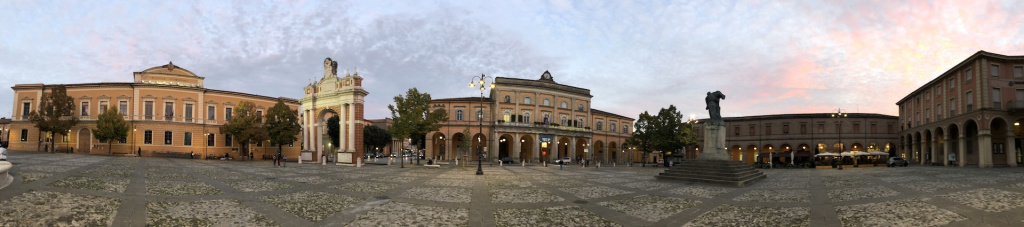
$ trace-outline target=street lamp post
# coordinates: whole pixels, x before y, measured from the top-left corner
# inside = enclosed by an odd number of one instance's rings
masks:
[[[208,155],[208,148],[210,140],[209,137],[210,133],[204,133],[204,137],[206,141],[203,143],[205,144],[204,149],[204,160],[207,159]]]
[[[490,77],[483,74],[479,76],[474,76],[469,84],[469,87],[474,88],[479,88],[480,92],[480,106],[478,117],[478,123],[481,136],[483,135],[482,125],[483,119],[483,104],[484,100],[483,97],[483,93],[486,88],[485,84],[485,80]],[[475,175],[483,175],[482,166],[483,140],[479,140],[480,145],[478,147],[477,160],[478,158],[478,169]],[[488,86],[493,89],[495,86],[494,82],[492,77],[492,83]],[[479,83],[474,83],[475,80]]]
[[[129,152],[134,152],[135,150],[135,140],[136,128],[133,128],[132,131],[132,146],[130,148]],[[138,155],[140,155],[139,153]]]
[[[843,150],[845,147],[841,140],[842,122],[842,118],[846,118],[847,117],[847,113],[843,113],[841,109],[836,109],[837,112],[831,115],[832,118],[838,118],[840,123],[839,125],[838,132],[838,138],[840,146],[839,156],[840,158],[840,162],[838,167],[839,171],[843,169],[843,161],[842,163],[843,158],[842,154]]]

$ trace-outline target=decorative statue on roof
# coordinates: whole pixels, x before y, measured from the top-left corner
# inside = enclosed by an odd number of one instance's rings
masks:
[[[709,110],[710,120],[710,124],[724,125],[724,121],[722,119],[720,111],[721,109],[719,104],[720,100],[725,100],[725,95],[719,91],[713,92],[707,92],[707,95],[705,99],[706,105],[706,109]]]
[[[332,60],[331,58],[326,58],[324,61],[324,78],[336,77],[337,75],[337,62]]]

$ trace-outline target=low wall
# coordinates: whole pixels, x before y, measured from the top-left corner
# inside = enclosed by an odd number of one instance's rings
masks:
[[[9,185],[13,182],[13,177],[9,175],[9,170],[13,167],[11,163],[6,161],[0,161],[0,189],[2,189]]]

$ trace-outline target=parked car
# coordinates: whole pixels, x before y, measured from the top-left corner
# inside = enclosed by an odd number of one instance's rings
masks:
[[[565,165],[570,164],[572,159],[568,157],[564,157],[561,159],[556,161],[556,164],[561,164]]]
[[[909,162],[899,157],[890,157],[889,161],[888,162],[888,167],[892,167],[899,166],[907,167],[909,164]]]
[[[514,160],[513,159],[509,157],[506,157],[502,159],[501,158],[501,162],[504,164],[514,164]]]

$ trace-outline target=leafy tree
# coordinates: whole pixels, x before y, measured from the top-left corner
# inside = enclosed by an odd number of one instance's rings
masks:
[[[387,105],[392,114],[393,124],[386,129],[392,136],[401,140],[408,138],[416,137],[420,135],[425,135],[427,132],[439,130],[440,126],[439,122],[448,120],[447,112],[443,109],[433,109],[429,106],[432,100],[428,93],[421,93],[415,88],[410,88],[407,92],[405,98],[400,95],[394,97],[395,104]]]
[[[220,132],[231,135],[233,139],[241,145],[243,150],[242,155],[248,155],[249,151],[249,144],[254,142],[268,139],[268,132],[262,121],[263,117],[258,115],[254,107],[255,103],[244,101],[240,101],[238,105],[233,111],[232,118],[225,124],[220,127]]]
[[[472,141],[469,136],[470,130],[471,129],[467,128],[463,130],[462,135],[459,139],[459,144],[461,145],[460,149],[461,153],[459,155],[460,157],[464,155],[464,154],[468,154],[471,150],[472,145]],[[463,165],[465,166],[468,161],[469,160],[464,160]]]
[[[657,119],[655,116],[651,116],[647,111],[643,111],[634,123],[634,130],[630,138],[627,139],[627,143],[634,146],[643,153],[644,158],[643,163],[646,164],[646,159],[653,150],[653,138],[655,134],[654,124],[655,126]]]
[[[382,148],[387,145],[392,141],[392,137],[386,130],[376,126],[372,125],[366,125],[363,130],[364,136],[364,145],[367,146],[368,150],[377,150],[377,148]]]
[[[337,114],[328,119],[327,124],[327,133],[334,147],[339,147],[340,141],[340,118]]]
[[[683,120],[682,115],[673,104],[666,108],[662,108],[655,118],[653,129],[654,134],[652,139],[653,143],[652,145],[654,149],[664,152],[677,152],[688,146],[691,146],[697,143],[695,132],[690,124],[686,124]]]
[[[272,107],[268,111],[266,115],[266,121],[265,125],[267,133],[271,143],[278,145],[277,154],[280,155],[284,144],[290,144],[298,140],[297,136],[301,131],[301,127],[299,123],[298,113],[290,108],[279,99],[278,102]]]
[[[108,154],[112,153],[112,141],[126,139],[129,131],[129,127],[122,115],[118,112],[118,108],[113,106],[98,116],[97,123],[97,129],[93,132],[98,140],[108,142]]]
[[[29,116],[30,122],[34,123],[37,128],[42,132],[47,132],[52,137],[50,147],[54,149],[55,137],[56,134],[67,136],[70,129],[78,123],[79,119],[73,115],[74,105],[74,99],[70,96],[66,94],[66,87],[63,85],[58,85],[50,90],[51,92],[43,94],[42,99],[39,105],[39,111],[31,111]]]

